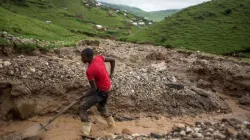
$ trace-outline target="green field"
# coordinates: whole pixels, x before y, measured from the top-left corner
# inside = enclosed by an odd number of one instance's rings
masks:
[[[73,0],[69,1],[65,0],[0,0],[0,4],[1,16],[0,30],[8,32],[17,36],[29,37],[47,40],[68,40],[83,39],[87,37],[101,37],[108,38],[112,37],[115,38],[129,34],[129,30],[135,31],[138,29],[132,29],[126,21],[134,17],[134,15],[128,14],[128,16],[124,16],[123,14],[118,14],[113,11],[109,8],[98,7],[94,6],[86,7],[82,0]],[[108,30],[105,31],[99,31],[95,29],[95,25],[101,25]],[[107,15],[109,11],[114,13],[114,16]],[[47,25],[46,21],[51,21],[51,23]]]
[[[169,17],[165,20],[131,35],[130,36],[121,38],[121,40],[126,41],[137,43],[149,43],[168,47],[181,48],[196,51],[202,51],[215,54],[228,54],[236,52],[243,52],[244,56],[249,56],[248,52],[250,47],[250,0],[214,0],[209,2],[204,3],[184,9],[177,13]]]

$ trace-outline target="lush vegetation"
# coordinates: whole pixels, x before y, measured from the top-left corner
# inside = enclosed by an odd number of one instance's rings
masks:
[[[21,36],[31,38],[36,38],[46,40],[60,40],[68,43],[65,44],[72,44],[75,40],[79,40],[88,37],[93,37],[114,38],[122,36],[127,35],[132,32],[135,32],[139,28],[131,28],[131,26],[127,21],[136,16],[129,14],[125,15],[121,13],[119,14],[113,10],[109,8],[103,7],[99,7],[89,1],[86,2],[81,0],[70,0],[72,1],[64,0],[0,0],[0,30],[13,34],[17,36]],[[97,25],[101,25],[107,30],[96,30],[95,27]]]
[[[169,17],[163,21],[142,30],[138,32],[127,37],[121,38],[121,40],[133,42],[138,43],[151,43],[157,45],[162,45],[167,47],[171,47],[182,48],[197,51],[202,51],[216,54],[220,54],[243,53],[243,56],[249,56],[250,44],[250,0],[214,0],[209,2],[208,2],[181,10],[181,11]]]

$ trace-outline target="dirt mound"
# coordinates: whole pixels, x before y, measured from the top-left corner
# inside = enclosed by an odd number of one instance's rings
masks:
[[[231,61],[228,61],[224,59],[216,58],[206,58],[199,56],[201,58],[198,58],[194,61],[193,61],[188,70],[188,71],[192,76],[189,77],[194,81],[198,81],[197,84],[198,87],[206,89],[211,89],[214,91],[226,93],[230,94],[230,95],[239,97],[244,96],[250,93],[250,75],[249,77],[250,71],[250,64]]]
[[[12,59],[8,59],[1,61],[9,65],[4,65],[0,70],[1,74],[0,76],[1,82],[0,86],[8,83],[12,86],[12,90],[6,91],[8,89],[1,89],[4,91],[1,96],[2,104],[0,108],[1,110],[0,119],[7,119],[5,114],[14,115],[14,116],[18,113],[11,113],[16,111],[20,114],[29,108],[33,108],[30,113],[31,115],[33,111],[36,114],[44,114],[49,112],[53,112],[61,107],[63,103],[69,103],[73,99],[81,94],[88,87],[86,79],[83,76],[83,72],[84,68],[80,63],[66,59],[64,60],[57,57],[56,58],[44,56],[45,57],[21,56],[21,57]],[[27,118],[28,116],[20,118]]]
[[[116,77],[113,81],[114,85],[114,89],[110,104],[112,108],[112,110],[116,110],[116,112],[126,112],[126,110],[130,110],[130,113],[141,113],[146,112],[150,113],[176,115],[182,115],[186,114],[190,115],[204,112],[205,111],[216,111],[225,112],[229,111],[228,105],[219,98],[214,93],[205,91],[194,87],[187,86],[177,82],[175,77],[168,71],[162,67],[158,69],[157,65],[148,66],[139,68],[129,71],[125,71],[121,74],[114,75]]]
[[[147,60],[165,60],[166,58],[166,56],[163,56],[165,55],[160,52],[153,52],[148,55],[146,57]]]
[[[94,48],[98,54],[103,54],[115,57],[117,60],[116,74],[113,80],[114,90],[110,99],[109,107],[114,114],[134,113],[136,114],[143,113],[149,116],[155,114],[181,115],[186,114],[190,115],[209,111],[226,112],[230,110],[227,104],[213,93],[199,90],[195,90],[192,86],[186,85],[183,81],[178,79],[172,72],[168,70],[169,66],[165,61],[157,60],[147,61],[147,56],[151,56],[153,52],[161,53],[170,57],[169,50],[162,48],[151,46],[142,46],[129,43],[125,43],[106,40],[100,42],[100,46],[79,46],[72,48],[65,48],[58,50],[52,51],[46,55],[34,56],[20,56],[13,58],[5,58],[0,60],[1,67],[0,70],[1,73],[0,78],[3,84],[10,83],[13,90],[4,92],[4,96],[0,94],[2,103],[0,117],[2,119],[12,118],[17,115],[24,119],[30,116],[38,114],[45,114],[55,112],[59,110],[64,106],[68,104],[82,93],[89,87],[85,74],[85,67],[80,61],[80,52],[83,48],[88,47]],[[75,106],[70,112],[78,114],[78,106]],[[24,112],[28,108],[29,112]]]

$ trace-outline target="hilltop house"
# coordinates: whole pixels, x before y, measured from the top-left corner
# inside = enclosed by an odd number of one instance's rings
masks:
[[[106,30],[106,28],[105,28],[101,25],[95,25],[95,28],[98,30]]]
[[[103,5],[99,2],[97,2],[96,5],[98,7]]]
[[[141,21],[140,23],[139,21],[139,25],[145,25],[145,23]]]
[[[50,21],[46,21],[47,24],[50,24],[52,22]]]
[[[138,23],[137,22],[133,22],[132,25],[137,26],[138,26]]]

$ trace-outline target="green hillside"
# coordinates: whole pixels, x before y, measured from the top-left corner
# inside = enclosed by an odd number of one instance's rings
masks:
[[[101,2],[105,5],[109,7],[116,8],[114,9],[126,10],[130,13],[131,13],[137,16],[146,17],[155,21],[160,21],[164,19],[164,18],[169,16],[177,12],[179,10],[174,9],[170,10],[165,10],[149,12],[144,11],[138,8],[125,5],[121,5],[113,4],[103,2]]]
[[[242,55],[249,55],[250,47],[250,0],[215,0],[208,2],[185,9],[177,13],[163,21],[153,25],[127,37],[120,40],[124,40],[139,43],[151,43],[157,45],[161,45],[171,47],[183,48],[198,51],[196,50],[217,54],[227,54],[237,52],[241,52],[246,53]]]
[[[27,35],[36,38],[40,38],[48,40],[51,40],[60,38],[60,35],[73,37],[74,38],[83,38],[87,36],[92,37],[117,38],[116,37],[127,35],[139,29],[130,26],[132,25],[126,21],[130,20],[135,16],[130,14],[127,15],[115,13],[115,11],[109,8],[97,6],[92,2],[96,1],[84,0],[70,0],[72,1],[64,0],[0,0],[1,14],[1,23],[0,30],[9,32],[16,35],[23,36]],[[101,25],[107,30],[96,30],[95,27],[97,25]],[[50,21],[50,24],[46,23],[46,21]]]
[[[52,39],[61,39],[64,37],[70,36],[73,34],[72,33],[64,28],[61,27],[53,24],[49,25],[42,21],[31,18],[13,13],[7,10],[0,7],[0,26],[1,30],[5,30],[5,31],[13,33],[15,35],[22,34],[22,32],[24,36],[28,36],[31,37],[33,36],[42,38],[46,36]],[[30,28],[33,27],[36,26],[36,28]]]
[[[164,10],[158,11],[146,12],[148,13],[144,16],[146,16],[156,21],[160,21],[164,19],[166,18],[164,17],[168,17],[175,13],[179,11],[180,10],[173,9],[169,9],[171,10]]]

